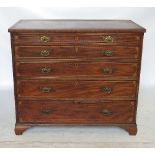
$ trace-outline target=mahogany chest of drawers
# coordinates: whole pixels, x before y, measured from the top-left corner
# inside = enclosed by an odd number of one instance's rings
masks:
[[[11,33],[12,56],[13,62],[14,87],[16,111],[16,119],[15,132],[17,135],[21,134],[27,129],[36,125],[90,125],[117,126],[127,130],[131,136],[137,134],[136,116],[139,84],[141,61],[143,37],[145,29],[131,21],[127,20],[21,20],[9,29]]]

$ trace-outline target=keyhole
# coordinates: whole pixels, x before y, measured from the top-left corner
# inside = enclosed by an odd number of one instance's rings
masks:
[[[78,65],[79,64],[75,63],[75,68],[78,69]]]

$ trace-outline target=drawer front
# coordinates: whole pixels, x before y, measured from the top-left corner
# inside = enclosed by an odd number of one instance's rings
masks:
[[[31,45],[50,45],[55,42],[59,43],[64,42],[64,43],[67,42],[75,42],[75,36],[70,34],[55,34],[57,35],[53,34],[17,34],[19,35],[14,35],[14,40],[15,44]]]
[[[87,103],[83,102],[74,103],[71,101],[19,101],[18,105],[19,119],[20,122],[37,123],[48,123],[61,124],[65,123],[76,124],[92,124],[113,123],[133,123],[134,121],[134,115],[135,105],[134,101],[116,101],[89,103],[88,101]]]
[[[118,82],[112,81],[99,81],[71,80],[23,80],[19,80],[17,89],[18,89],[17,93],[19,97],[38,97],[45,98],[43,97],[56,98],[118,98],[122,97],[127,98],[135,98],[136,94],[136,81],[116,81]]]
[[[111,33],[92,33],[88,34],[82,33],[84,34],[22,34],[14,35],[14,40],[15,44],[32,45],[51,45],[54,43],[63,44],[70,43],[68,44],[77,43],[81,44],[86,43],[99,43],[107,45],[139,45],[140,43],[140,36],[136,34],[130,34],[119,33],[115,34]]]
[[[82,61],[67,61],[61,62],[63,61],[57,61],[59,62],[47,63],[17,63],[17,75],[20,76],[29,76],[27,77],[34,76],[41,76],[45,77],[50,76],[70,76],[68,77],[74,76],[78,77],[76,76],[84,77],[84,76],[112,78],[114,79],[119,78],[135,78],[137,77],[138,65],[137,63],[122,63],[102,62]]]
[[[76,56],[76,51],[74,46],[16,46],[15,48],[15,52],[16,58],[44,58],[42,59],[49,58],[75,58]]]
[[[136,34],[132,34],[128,33],[130,34],[116,33],[118,34],[108,33],[98,34],[94,33],[96,34],[82,34],[78,36],[78,40],[82,42],[94,43],[92,42],[101,43],[106,45],[110,44],[111,45],[139,45],[140,43],[140,36]]]
[[[15,49],[15,54],[16,58],[44,58],[42,59],[49,58],[97,58],[101,59],[114,58],[135,58],[135,59],[139,58],[139,48],[137,47],[133,47],[115,46],[110,46],[106,45],[106,46],[99,47],[89,46],[49,46],[16,46]]]
[[[97,47],[91,46],[93,47],[88,46],[78,47],[77,54],[78,57],[95,58],[105,59],[110,58],[110,59],[115,58],[135,58],[135,59],[139,58],[139,48],[137,47],[120,46],[112,46],[106,45],[101,47],[102,46]]]

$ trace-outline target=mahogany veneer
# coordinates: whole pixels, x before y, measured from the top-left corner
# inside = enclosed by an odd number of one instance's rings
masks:
[[[117,126],[127,130],[131,136],[137,134],[136,116],[138,97],[139,84],[143,38],[144,33],[146,30],[142,27],[129,20],[21,20],[8,30],[11,34],[12,56],[13,64],[14,86],[16,109],[16,120],[15,133],[19,135],[29,128],[36,125],[90,125]]]

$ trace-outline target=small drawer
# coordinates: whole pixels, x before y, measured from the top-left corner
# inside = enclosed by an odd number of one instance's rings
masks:
[[[134,123],[135,121],[135,117],[134,113],[135,109],[135,105],[134,101],[107,101],[103,102],[99,101],[93,102],[80,101],[76,102],[70,101],[32,101],[26,100],[24,101],[19,101],[18,104],[18,112],[19,122],[24,123],[43,123],[64,124],[95,124],[116,123]]]
[[[91,43],[101,43],[106,45],[110,44],[111,45],[139,45],[140,43],[140,36],[136,34],[131,34],[120,33],[114,34],[116,33],[108,33],[98,34],[94,33],[96,34],[82,34],[78,35],[78,41],[82,42],[86,43],[84,42]]]
[[[15,54],[16,58],[39,58],[43,59],[54,58],[75,58],[76,56],[76,51],[74,46],[15,46]]]
[[[108,45],[104,46],[82,46],[77,48],[77,57],[93,58],[97,59],[95,58],[104,59],[113,59],[117,58],[121,59],[122,57],[122,59],[127,58],[129,59],[130,58],[138,59],[139,57],[140,50],[139,52],[139,47],[120,46],[111,46]]]
[[[119,79],[123,78],[130,79],[135,79],[137,78],[138,68],[138,64],[136,63],[122,63],[104,62],[100,61],[96,62],[88,61],[61,61],[59,62],[55,61],[57,62],[41,63],[34,62],[32,63],[17,63],[17,69],[16,67],[17,75],[17,76],[34,77],[40,76],[47,77],[51,76],[54,77],[58,76],[65,77],[72,77],[76,76],[81,77],[93,77],[110,78],[116,80],[117,78]]]
[[[18,97],[24,97],[45,98],[94,98],[105,98],[103,99],[114,98],[119,99],[121,98],[119,97],[128,99],[132,98],[132,99],[136,97],[136,81],[104,81],[102,80],[96,81],[76,80],[19,80],[17,83],[17,91]]]
[[[75,36],[70,34],[17,34],[19,35],[14,35],[14,42],[15,44],[30,45],[51,45],[53,43],[57,43],[55,42],[60,43],[58,44],[65,42],[63,43],[68,42],[74,42],[75,40]]]

